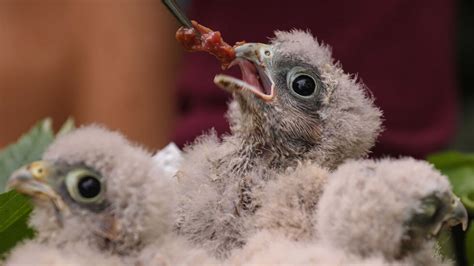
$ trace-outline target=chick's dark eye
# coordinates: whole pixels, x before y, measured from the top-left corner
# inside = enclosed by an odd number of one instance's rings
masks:
[[[101,184],[99,180],[92,176],[84,176],[78,183],[78,192],[85,198],[93,198],[97,196],[100,193],[101,189]]]
[[[312,95],[315,91],[316,89],[316,85],[314,79],[307,75],[300,75],[293,80],[292,84],[292,88],[294,92],[302,96],[308,96]]]
[[[105,183],[104,183],[101,175],[88,169],[82,168],[76,168],[68,172],[65,177],[65,183],[67,191],[72,199],[78,203],[85,204],[97,204],[101,203],[104,199]]]

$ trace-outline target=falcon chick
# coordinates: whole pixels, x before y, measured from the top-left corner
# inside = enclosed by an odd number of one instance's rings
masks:
[[[467,213],[460,201],[452,192],[448,179],[426,162],[406,158],[401,160],[386,159],[378,161],[351,161],[340,166],[329,178],[314,215],[317,237],[307,241],[294,241],[285,237],[285,232],[279,233],[267,230],[263,230],[253,236],[242,250],[236,250],[228,260],[237,265],[279,264],[358,265],[450,265],[450,261],[444,261],[438,254],[434,237],[444,227],[450,227],[461,223],[465,230],[467,223]]]
[[[97,126],[87,126],[57,138],[46,151],[42,161],[32,163],[16,171],[9,180],[9,186],[24,194],[31,196],[35,204],[35,208],[30,218],[30,225],[37,230],[36,238],[29,243],[14,250],[9,265],[17,265],[33,260],[50,264],[62,264],[70,258],[72,264],[85,265],[104,265],[107,255],[113,260],[120,258],[125,262],[140,261],[145,257],[149,259],[145,264],[150,265],[165,263],[182,263],[189,258],[184,251],[174,248],[177,246],[186,247],[185,242],[172,233],[175,205],[174,190],[169,179],[163,177],[153,163],[152,156],[141,148],[127,141],[121,134],[109,131]],[[155,251],[152,255],[148,249],[151,245]],[[199,252],[192,250],[195,260]],[[200,256],[204,258],[206,253],[201,252]],[[77,254],[68,257],[64,254]],[[56,256],[63,253],[63,257]]]
[[[328,47],[320,44],[307,32],[294,30],[289,32],[277,32],[271,44],[247,43],[236,47],[236,58],[231,65],[239,65],[242,73],[242,80],[224,75],[217,75],[214,81],[220,87],[234,93],[228,116],[232,133],[220,140],[213,134],[202,136],[191,146],[186,148],[184,163],[178,176],[181,186],[181,216],[177,226],[180,233],[185,235],[195,243],[203,245],[220,257],[224,257],[227,251],[245,244],[246,232],[244,223],[260,205],[256,195],[269,179],[288,168],[296,168],[300,162],[310,161],[331,170],[346,159],[366,156],[380,130],[381,112],[374,106],[372,98],[368,96],[363,85],[354,78],[343,72],[338,63],[334,62]]]
[[[318,210],[315,215],[318,239],[324,244],[339,247],[345,251],[363,257],[378,254],[388,261],[400,261],[413,265],[437,265],[441,263],[434,250],[436,244],[432,237],[437,235],[443,227],[450,227],[461,223],[465,231],[467,224],[467,214],[466,210],[460,201],[452,192],[448,179],[435,169],[429,163],[408,158],[398,160],[388,159],[377,161],[352,161],[344,164],[331,175],[318,205]]]

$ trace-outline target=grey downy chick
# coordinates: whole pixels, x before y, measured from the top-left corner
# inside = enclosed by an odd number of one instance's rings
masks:
[[[376,161],[354,161],[346,163],[331,175],[320,201],[314,218],[317,225],[317,234],[320,241],[326,244],[339,247],[345,251],[363,257],[370,255],[377,254],[389,262],[398,261],[411,265],[441,265],[446,263],[438,256],[435,237],[442,229],[461,224],[464,231],[467,226],[467,214],[466,210],[458,198],[453,194],[448,178],[442,174],[429,163],[408,158],[398,159],[387,159]]]
[[[7,261],[7,265],[20,265],[29,263],[55,265],[114,265],[136,263],[146,260],[145,265],[160,265],[164,263],[198,264],[203,260],[208,262],[206,253],[187,247],[185,241],[174,234],[172,230],[175,219],[175,192],[172,182],[163,175],[153,163],[152,156],[140,147],[127,141],[121,134],[96,126],[87,126],[57,138],[46,151],[42,161],[32,163],[16,171],[9,180],[9,186],[33,199],[35,207],[29,221],[30,225],[37,231],[36,238],[14,249]]]
[[[316,226],[315,238],[306,240],[295,241],[285,236],[292,234],[282,230],[278,232],[264,229],[256,233],[242,250],[236,250],[229,259],[232,264],[237,265],[287,264],[352,265],[452,265],[451,261],[445,260],[439,255],[434,238],[442,229],[460,224],[466,229],[467,223],[467,212],[459,200],[452,192],[448,179],[426,162],[407,158],[397,160],[387,159],[377,161],[365,160],[348,162],[340,166],[329,178],[317,207],[317,211],[313,213]]]
[[[310,33],[296,30],[288,32],[278,32],[269,45],[257,43],[247,43],[236,48],[237,59],[231,64],[241,66],[242,80],[224,75],[217,75],[214,81],[220,87],[231,92],[233,96],[228,115],[232,133],[220,140],[212,133],[201,137],[185,150],[185,160],[178,176],[181,187],[181,218],[177,225],[179,232],[194,242],[222,257],[233,248],[242,246],[245,242],[245,221],[261,205],[255,195],[273,176],[306,161],[310,161],[326,168],[333,169],[346,159],[364,157],[373,145],[380,130],[381,112],[376,107],[362,84],[348,74],[344,73],[339,64],[334,62],[328,47],[320,44]]]

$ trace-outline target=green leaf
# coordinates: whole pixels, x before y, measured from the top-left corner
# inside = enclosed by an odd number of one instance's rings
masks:
[[[16,143],[10,145],[0,152],[0,192],[5,190],[6,181],[13,171],[26,164],[40,159],[45,149],[54,139],[54,132],[53,134],[51,119],[46,119],[40,122],[27,133],[20,138]]]
[[[27,198],[13,191],[1,194],[0,195],[0,246],[0,258],[20,241],[27,238],[31,238],[34,234],[33,230],[27,226],[27,222],[29,215],[32,210],[32,207]]]
[[[469,166],[474,167],[474,154],[467,154],[454,151],[450,151],[448,152],[444,152],[431,155],[428,157],[428,161],[429,161],[435,165],[438,169],[443,169],[456,168],[460,166],[471,165]]]
[[[75,122],[73,118],[71,117],[69,117],[62,126],[58,132],[56,136],[60,136],[66,134],[70,132],[76,128],[75,126]]]
[[[21,217],[25,215],[29,214],[32,208],[27,198],[13,191],[11,191],[0,195],[0,217],[3,217],[0,221],[0,233],[4,232],[10,226],[16,221],[17,217]]]

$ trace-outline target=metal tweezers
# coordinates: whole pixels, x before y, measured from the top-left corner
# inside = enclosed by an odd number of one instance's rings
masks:
[[[190,19],[188,18],[183,10],[178,4],[175,0],[162,0],[162,2],[176,18],[182,25],[188,28],[195,28],[192,24]]]

